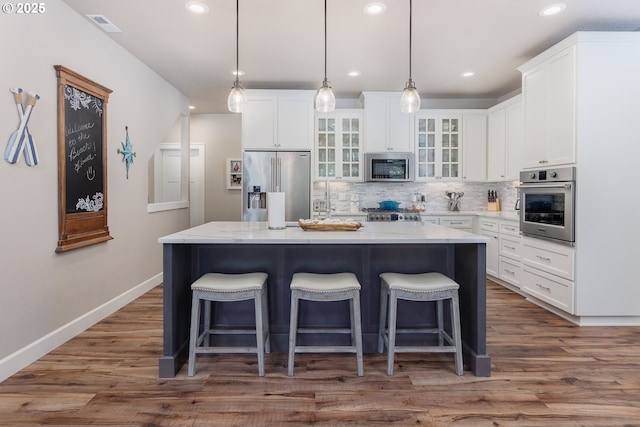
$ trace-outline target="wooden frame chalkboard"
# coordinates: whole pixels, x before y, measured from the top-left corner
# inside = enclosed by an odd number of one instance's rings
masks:
[[[58,81],[58,179],[59,209],[59,238],[56,252],[64,252],[111,240],[107,220],[107,104],[109,95],[112,91],[60,65],[55,65]]]

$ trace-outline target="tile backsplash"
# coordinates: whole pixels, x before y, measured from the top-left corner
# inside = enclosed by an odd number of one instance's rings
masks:
[[[472,183],[468,182],[425,182],[385,183],[367,182],[359,183],[336,181],[329,181],[330,200],[332,210],[339,212],[345,212],[350,211],[353,200],[357,200],[360,208],[378,208],[378,203],[384,200],[391,200],[400,202],[400,208],[411,208],[414,203],[412,199],[415,193],[420,193],[425,195],[426,212],[439,212],[448,210],[448,199],[445,195],[446,191],[465,192],[460,199],[460,211],[487,211],[487,192],[495,189],[501,201],[501,210],[505,212],[513,212],[518,195],[517,182]],[[312,199],[325,199],[327,182],[320,181],[313,184]]]

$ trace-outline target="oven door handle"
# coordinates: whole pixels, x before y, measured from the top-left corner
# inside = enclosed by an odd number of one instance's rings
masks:
[[[553,188],[570,189],[574,186],[572,182],[563,182],[561,183],[538,183],[522,184],[516,187],[519,188],[528,189],[545,188]]]

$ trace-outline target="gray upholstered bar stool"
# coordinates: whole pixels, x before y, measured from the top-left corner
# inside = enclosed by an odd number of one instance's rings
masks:
[[[259,376],[264,376],[264,352],[270,353],[270,343],[267,296],[267,273],[259,272],[239,274],[206,273],[190,286],[193,292],[192,301],[191,324],[189,347],[188,376],[193,376],[195,372],[195,360],[197,354],[212,353],[257,353]],[[211,325],[211,301],[224,302],[249,300],[254,299],[255,315],[255,328],[219,328]],[[246,347],[234,346],[230,347],[218,346],[210,346],[210,336],[215,335],[223,335],[256,334],[256,347]],[[203,331],[199,334],[200,326],[200,301],[204,301]]]
[[[291,307],[289,341],[288,375],[293,377],[294,367],[294,353],[325,352],[339,352],[356,353],[358,376],[363,376],[363,360],[360,303],[360,292],[361,286],[354,273],[319,274],[309,273],[295,273],[292,278],[290,286],[291,290]],[[311,301],[336,301],[349,300],[350,308],[350,328],[298,328],[299,299]],[[324,346],[307,346],[297,345],[297,333],[346,333],[351,334],[351,346],[330,345]]]
[[[455,365],[457,375],[463,375],[463,367],[458,293],[459,285],[453,280],[440,273],[435,272],[416,274],[387,273],[380,274],[381,282],[378,352],[383,352],[385,343],[388,350],[388,361],[387,372],[389,376],[393,375],[394,363],[394,356],[396,352],[418,352],[455,353]],[[397,299],[417,301],[437,301],[437,323],[436,328],[396,328],[397,312]],[[396,337],[397,333],[438,333],[438,346],[417,345],[396,346]],[[443,300],[450,300],[451,306],[451,314],[452,336],[443,329]],[[387,304],[389,315],[387,328]],[[445,339],[448,345],[443,345]]]

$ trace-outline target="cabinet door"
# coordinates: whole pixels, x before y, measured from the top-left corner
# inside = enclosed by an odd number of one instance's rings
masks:
[[[412,130],[413,114],[403,113],[400,109],[400,96],[397,97],[389,98],[387,101],[387,105],[389,124],[388,145],[390,150],[398,152],[414,152]]]
[[[417,117],[417,139],[416,162],[416,178],[427,179],[436,179],[436,166],[437,162],[436,155],[438,151],[436,145],[436,117]]]
[[[459,179],[461,175],[460,158],[461,160],[461,134],[460,129],[461,121],[461,117],[445,117],[439,119],[440,137],[439,143],[441,154],[441,177],[444,179],[454,178]]]
[[[519,180],[519,174],[523,167],[523,147],[524,131],[523,126],[522,103],[518,102],[506,108],[506,157],[505,178],[508,180]]]
[[[498,233],[490,232],[481,230],[479,234],[486,236],[490,238],[490,240],[487,244],[486,249],[486,273],[491,275],[495,277],[499,277],[499,252]]]
[[[547,133],[548,122],[547,119],[547,103],[548,97],[547,92],[548,72],[544,64],[523,75],[523,85],[524,135],[523,166],[527,168],[540,167],[546,161]]]
[[[276,124],[277,110],[277,98],[272,96],[249,96],[247,105],[242,114],[242,143],[243,149],[272,149],[277,148]]]
[[[308,96],[290,96],[284,95],[278,97],[277,112],[277,149],[310,150],[313,146],[313,99]]]
[[[506,174],[505,170],[506,160],[506,128],[507,124],[505,108],[501,108],[489,114],[488,123],[488,158],[487,177],[488,181],[497,181],[504,180]]]
[[[316,115],[315,158],[315,180],[337,179],[355,181],[362,181],[361,153],[361,131],[362,115],[360,111],[349,110]]]
[[[387,103],[385,99],[377,98],[371,98],[371,96],[366,96],[364,109],[366,130],[365,135],[366,152],[382,152],[387,151],[388,146]]]
[[[555,165],[575,163],[575,46],[550,59],[548,66],[549,72],[549,96],[548,100],[549,122],[547,156],[547,165]]]
[[[341,166],[340,176],[344,179],[358,181],[362,180],[361,155],[361,122],[362,124],[361,116],[349,116],[340,116],[340,168]]]
[[[462,162],[463,174],[462,179],[468,181],[485,181],[487,173],[486,152],[487,118],[483,115],[465,115],[462,119],[462,151],[463,155]]]
[[[400,101],[401,93],[363,93],[365,118],[364,123],[366,129],[364,137],[366,138],[365,142],[366,152],[383,152],[387,151],[406,152],[413,152],[413,114],[408,114],[400,112]]]
[[[316,179],[322,179],[335,178],[336,174],[336,166],[337,162],[336,155],[337,150],[336,143],[337,132],[336,117],[317,117],[316,145]]]

